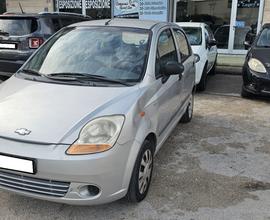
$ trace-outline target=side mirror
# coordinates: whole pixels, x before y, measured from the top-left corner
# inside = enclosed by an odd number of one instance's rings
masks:
[[[194,54],[194,62],[197,63],[200,61],[200,56],[198,54]]]
[[[216,46],[217,45],[217,41],[214,39],[210,39],[212,40],[209,40],[208,44],[211,49],[212,46]]]
[[[244,42],[245,50],[248,50],[251,46],[250,42],[248,41],[246,41]]]
[[[175,61],[169,61],[163,66],[162,71],[165,76],[178,75],[182,74],[184,71],[184,66]]]

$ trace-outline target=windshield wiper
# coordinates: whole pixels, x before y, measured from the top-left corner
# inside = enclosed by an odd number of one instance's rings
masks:
[[[37,71],[29,69],[22,69],[21,72],[36,76],[45,76],[43,74]]]
[[[76,81],[83,82],[83,80],[94,80],[106,82],[113,83],[121,84],[127,86],[131,86],[130,84],[122,80],[117,80],[108,78],[104,76],[97,75],[84,73],[78,73],[67,72],[63,73],[54,73],[46,75],[46,77],[52,79],[57,80],[61,80]]]

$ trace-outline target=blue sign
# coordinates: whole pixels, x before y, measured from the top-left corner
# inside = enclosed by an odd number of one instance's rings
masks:
[[[244,28],[245,26],[245,21],[236,21],[235,24],[236,27],[240,28]]]

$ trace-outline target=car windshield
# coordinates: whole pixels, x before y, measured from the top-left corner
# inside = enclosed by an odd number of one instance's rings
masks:
[[[199,27],[182,27],[182,28],[185,32],[191,45],[201,45],[202,41],[202,29]]]
[[[6,33],[10,35],[17,36],[27,35],[33,32],[37,29],[37,23],[36,19],[26,18],[0,18],[0,34],[2,33]]]
[[[121,80],[121,82],[136,82],[140,81],[143,75],[147,58],[149,41],[150,35],[150,31],[141,29],[109,27],[79,27],[75,28],[67,28],[61,31],[57,34],[37,51],[37,52],[24,67],[24,70],[35,72],[47,76],[54,76],[71,77],[83,75],[85,77],[80,77],[81,80],[87,80],[87,75],[114,80]]]
[[[257,44],[258,47],[270,47],[270,28],[265,28],[261,33],[258,39]]]

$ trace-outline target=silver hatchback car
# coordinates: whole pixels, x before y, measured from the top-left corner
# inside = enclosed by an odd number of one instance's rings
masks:
[[[131,202],[139,202],[145,198],[151,181],[154,157],[179,121],[187,123],[192,119],[195,84],[195,58],[185,35],[180,27],[174,24],[148,21],[113,19],[78,23],[63,29],[50,38],[25,64],[14,76],[0,85],[0,188],[27,196],[57,202],[80,205],[90,205],[106,203],[125,197]]]

